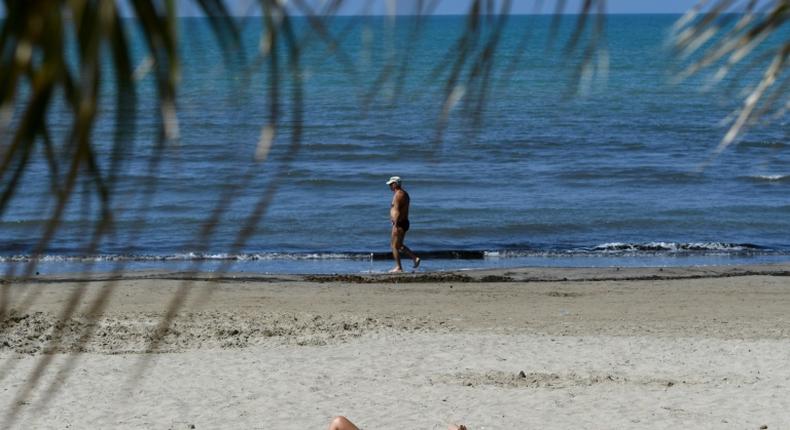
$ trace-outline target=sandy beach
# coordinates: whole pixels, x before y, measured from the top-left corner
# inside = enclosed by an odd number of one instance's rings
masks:
[[[387,276],[326,275],[318,276],[189,275],[173,273],[127,273],[123,275],[60,276],[1,284],[8,304],[0,333],[0,407],[3,428],[324,429],[334,415],[346,415],[365,429],[445,429],[450,422],[463,422],[471,429],[668,429],[781,429],[790,427],[790,265],[767,266],[631,269],[528,269]]]

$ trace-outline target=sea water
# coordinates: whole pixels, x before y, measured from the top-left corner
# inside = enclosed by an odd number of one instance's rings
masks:
[[[296,18],[295,30],[305,45],[296,66],[280,60],[280,111],[270,151],[264,161],[254,158],[270,116],[272,74],[267,61],[257,61],[261,28],[256,18],[242,24],[243,49],[222,51],[204,18],[180,20],[182,64],[178,100],[179,138],[159,147],[159,112],[153,75],[145,76],[137,85],[136,127],[122,129],[124,160],[112,201],[113,229],[94,246],[90,245],[100,206],[90,183],[80,183],[56,234],[37,258],[40,273],[126,269],[185,270],[189,269],[287,273],[330,272],[376,272],[388,270],[391,193],[384,181],[398,174],[411,197],[411,227],[405,242],[424,259],[423,270],[526,266],[656,266],[786,262],[790,257],[790,130],[787,114],[755,129],[716,157],[712,153],[728,129],[721,123],[742,101],[736,89],[759,76],[759,70],[705,91],[704,76],[673,84],[678,68],[666,42],[676,15],[613,15],[606,19],[607,72],[583,95],[573,91],[575,59],[562,51],[575,18],[568,17],[555,44],[549,43],[550,17],[511,16],[497,50],[479,127],[473,126],[474,116],[464,115],[466,69],[457,86],[458,103],[451,107],[443,103],[447,81],[465,22],[463,17],[426,17],[415,34],[415,17],[337,18],[328,25],[334,41],[317,38],[303,18]],[[16,195],[0,220],[0,260],[5,270],[30,263],[53,208],[47,163],[41,151],[36,153]],[[116,89],[108,57],[98,122],[92,136],[106,175],[115,131]],[[57,143],[67,137],[71,118],[61,104],[52,107],[48,122]],[[136,65],[146,61],[145,41],[128,21]],[[302,111],[296,111],[294,71],[298,69],[303,89]],[[449,108],[446,124],[441,127],[444,108]]]

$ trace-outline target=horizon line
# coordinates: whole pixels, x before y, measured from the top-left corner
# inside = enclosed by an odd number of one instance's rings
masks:
[[[403,17],[467,17],[467,14],[425,14],[421,15],[415,14],[368,14],[364,15],[358,14],[349,14],[337,13],[339,14],[325,15],[316,14],[315,16],[348,17],[394,18]],[[676,16],[682,16],[686,12],[609,12],[604,14],[594,13],[588,14],[594,16],[600,15],[609,16],[634,16],[653,15]],[[534,14],[532,13],[514,13],[506,14],[509,16],[533,16],[537,17],[544,16],[556,16],[552,12]],[[227,15],[234,18],[260,17],[264,15],[257,14],[239,15]],[[178,18],[211,18],[203,14],[198,15],[179,15]],[[579,16],[584,15],[579,13],[561,13],[560,16]],[[495,14],[479,14],[482,16],[501,16],[496,12]],[[304,14],[293,14],[292,17],[308,16]],[[722,15],[740,15],[740,13],[727,13]],[[127,15],[122,18],[135,18],[137,17]]]

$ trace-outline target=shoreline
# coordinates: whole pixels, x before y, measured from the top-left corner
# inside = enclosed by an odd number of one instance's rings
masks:
[[[367,276],[386,275],[392,266],[391,256],[383,259],[323,258],[294,259],[288,258],[260,259],[256,258],[180,259],[104,260],[100,258],[93,260],[27,260],[0,262],[0,270],[6,274],[19,275],[33,265],[33,273],[48,276],[66,276],[75,277],[87,272],[103,274],[114,273],[122,269],[125,273],[144,274],[175,274],[189,272],[213,273],[218,271],[256,276],[266,274],[276,276],[341,274]],[[423,256],[419,273],[500,271],[529,269],[534,271],[543,269],[568,270],[591,268],[600,270],[617,269],[642,269],[659,268],[670,269],[723,267],[728,268],[790,265],[790,254],[752,255],[748,256],[728,255],[611,255],[603,254],[594,256],[571,255],[555,256],[512,256],[475,259],[452,258],[448,259],[429,259]],[[403,267],[408,270],[408,263]]]
[[[604,281],[673,280],[738,277],[751,276],[790,276],[790,262],[769,264],[734,265],[647,267],[554,267],[550,266],[483,269],[443,270],[423,272],[405,272],[397,274],[381,273],[285,273],[224,272],[147,270],[115,272],[67,273],[35,275],[28,279],[16,277],[0,279],[0,283],[54,283],[144,280],[181,280],[231,282],[324,282],[373,283],[464,282],[519,282]]]

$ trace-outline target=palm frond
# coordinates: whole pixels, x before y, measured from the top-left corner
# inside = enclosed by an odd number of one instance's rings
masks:
[[[85,230],[84,250],[87,255],[98,249],[103,238],[113,233],[115,219],[133,204],[146,217],[158,188],[156,180],[168,143],[179,140],[178,87],[181,71],[176,0],[127,0],[144,40],[143,64],[136,68],[129,32],[116,1],[52,1],[43,3],[5,0],[6,18],[0,26],[0,220],[18,196],[32,159],[40,153],[49,172],[44,193],[47,219],[31,253],[43,255],[60,229],[65,211],[82,202],[81,218],[96,221]],[[221,195],[196,238],[199,249],[207,249],[229,207],[265,168],[273,175],[234,234],[229,253],[239,252],[258,229],[287,171],[300,152],[305,115],[304,50],[317,45],[354,80],[358,73],[354,58],[343,47],[343,39],[364,18],[353,18],[337,33],[330,20],[344,5],[344,0],[332,0],[315,9],[309,1],[258,0],[262,16],[261,52],[248,70],[265,78],[267,110],[253,157],[261,162],[240,175],[235,188]],[[716,152],[722,151],[754,124],[786,115],[788,108],[790,43],[785,32],[790,14],[790,0],[704,0],[677,22],[674,29],[675,53],[686,67],[678,75],[684,79],[710,70],[714,84],[759,71]],[[430,73],[430,80],[439,82],[434,147],[441,145],[448,122],[457,109],[470,120],[473,129],[482,128],[485,109],[496,74],[502,36],[509,22],[512,0],[469,0],[464,29]],[[605,26],[605,0],[584,0],[562,51],[572,66],[569,94],[585,93],[594,77],[605,78],[608,68]],[[147,155],[146,174],[149,179],[137,191],[137,199],[121,202],[114,198],[132,152],[140,107],[136,84],[148,71],[153,77],[159,121],[158,137],[149,148],[133,148]],[[393,84],[394,92],[388,103],[397,103],[407,81],[413,50],[422,33],[425,18],[441,0],[417,1],[417,17],[405,38],[406,48],[387,58],[362,96],[363,113],[381,95],[383,86]],[[240,30],[224,0],[194,0],[205,15],[226,59],[237,53],[245,62]],[[114,130],[110,154],[101,153],[91,135],[101,113],[101,89],[114,81]],[[158,351],[165,333],[190,297],[189,281],[182,282],[172,296],[146,350]],[[41,355],[1,424],[8,428],[17,421],[21,403],[42,383],[42,375],[52,364],[52,355]],[[61,99],[71,127],[65,135],[53,135],[47,114]],[[85,294],[84,284],[77,286],[56,318],[63,322],[75,314]],[[567,1],[557,0],[549,28],[550,47],[558,40]],[[101,315],[117,286],[110,281],[100,295],[86,305],[90,315]],[[516,70],[529,38],[528,28],[503,76],[507,79]],[[7,316],[12,292],[10,281],[0,283],[0,318]],[[17,308],[24,312],[36,303],[38,290],[20,292]],[[39,260],[31,258],[18,275],[12,266],[5,276],[29,278]],[[148,368],[148,357],[144,356],[127,383],[136,384]],[[278,164],[268,162],[272,146],[281,142],[287,146]],[[58,371],[56,382],[69,376],[78,357],[70,357]],[[44,407],[60,389],[53,381],[36,407]],[[148,220],[144,219],[127,235],[131,241],[145,233]],[[47,348],[55,351],[64,339],[56,329]],[[87,344],[96,330],[89,325],[77,343]],[[8,361],[0,371],[0,381],[13,370],[16,361]],[[307,26],[296,28],[294,14],[303,16]],[[207,301],[212,289],[205,289],[195,301]],[[226,261],[217,270],[229,271],[233,261]],[[104,72],[101,64],[112,64],[112,74]],[[189,271],[198,272],[202,264],[196,261]],[[544,2],[536,1],[536,10],[541,10]],[[123,271],[123,263],[113,269]]]
[[[717,85],[735,73],[739,78],[732,79],[731,85],[739,85],[743,77],[750,76],[761,70],[760,75],[744,86],[746,94],[740,106],[732,116],[732,123],[714,151],[714,155],[719,154],[732,144],[752,126],[761,120],[783,115],[782,106],[786,104],[788,99],[786,83],[788,72],[787,64],[790,59],[790,41],[786,32],[790,18],[790,0],[780,0],[739,2],[732,0],[718,0],[709,5],[707,1],[701,1],[675,24],[673,31],[673,46],[676,56],[686,64],[677,76],[678,81],[710,71],[709,86]]]

